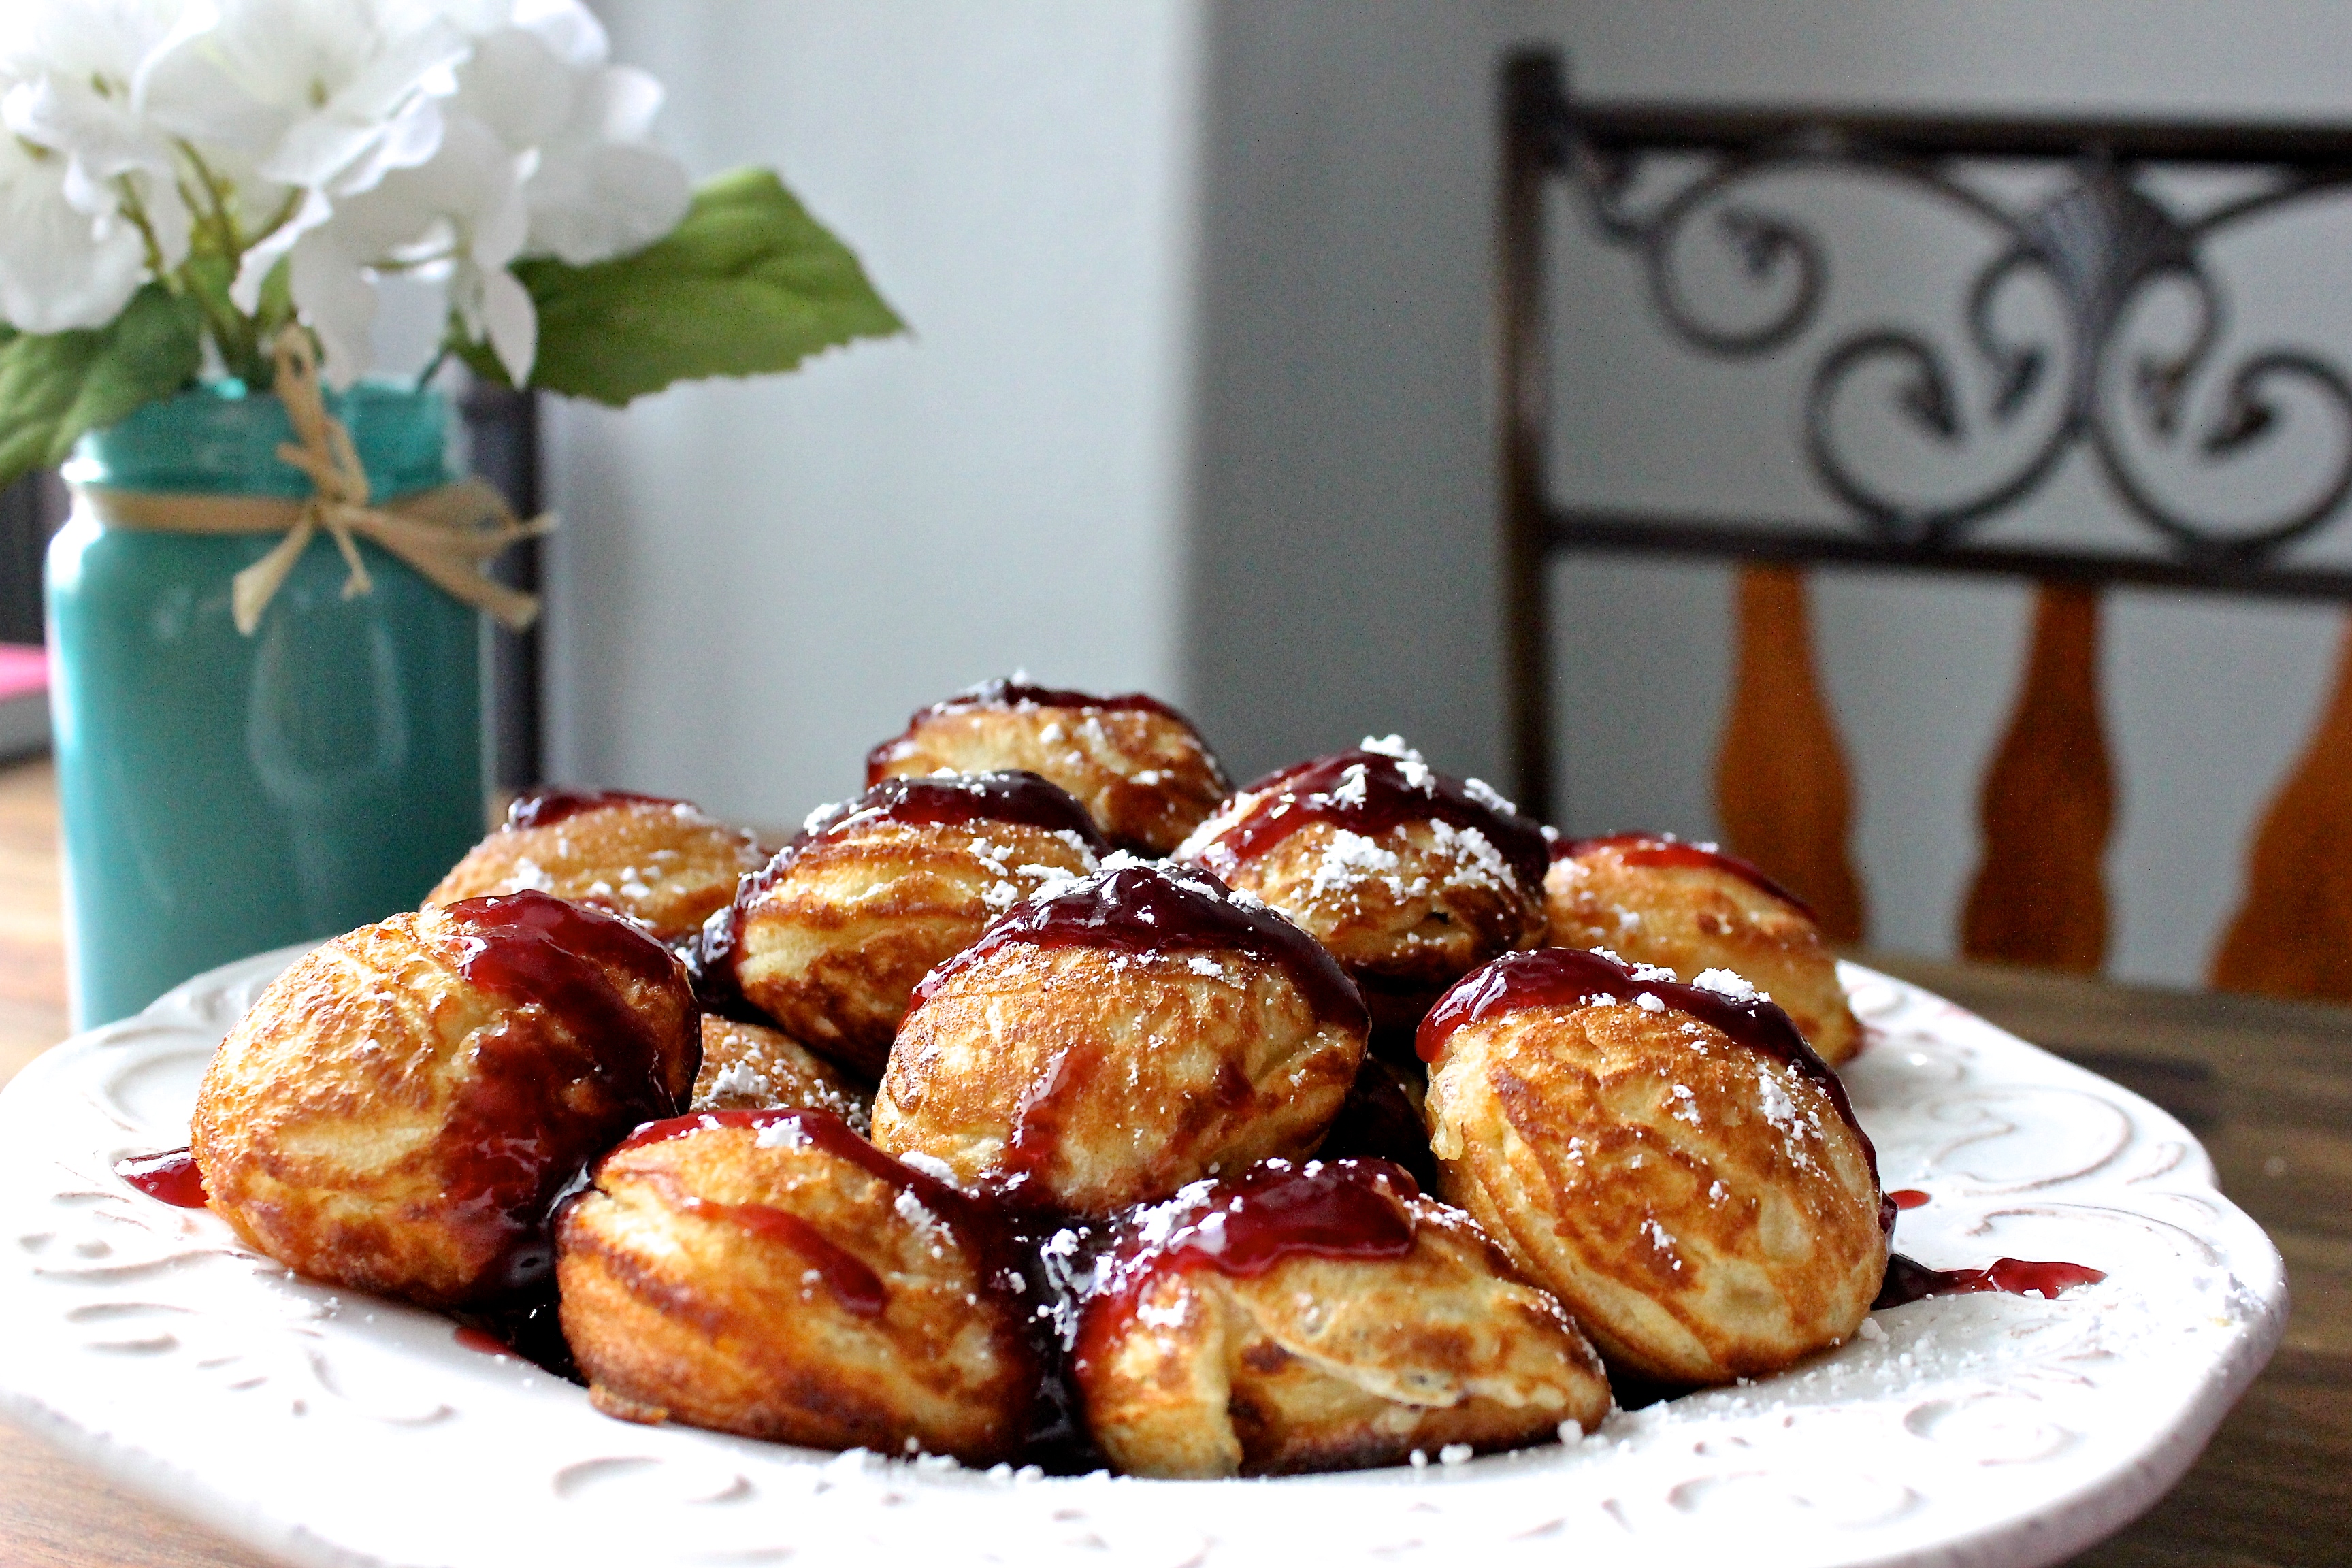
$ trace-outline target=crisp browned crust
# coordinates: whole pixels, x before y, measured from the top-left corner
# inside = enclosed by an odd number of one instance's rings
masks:
[[[1444,1192],[1496,1237],[1528,1275],[1557,1294],[1613,1364],[1672,1383],[1706,1384],[1771,1373],[1853,1333],[1866,1315],[1886,1266],[1876,1187],[1861,1144],[1819,1083],[1680,1012],[1610,1005],[1530,1007],[1456,1029],[1433,1066],[1428,1108]]]
[[[504,1136],[576,1150],[583,1160],[625,1135],[647,1112],[616,1101],[597,1078],[600,1042],[577,1038],[540,1004],[520,1005],[468,982],[461,971],[465,941],[436,910],[398,916],[338,938],[299,960],[270,985],[219,1047],[203,1077],[191,1122],[192,1147],[215,1209],[248,1244],[305,1276],[436,1305],[457,1304],[501,1288],[497,1275],[512,1239],[470,1209],[465,1195],[479,1175],[479,1148]],[[659,1072],[674,1101],[688,1092],[698,1058],[693,1001],[681,972],[671,984],[651,984],[607,969],[614,989],[663,1041]],[[487,1045],[507,1057],[543,1062],[548,1105],[520,1102],[484,1085],[479,1057]]]
[[[880,1075],[914,986],[929,969],[973,943],[988,922],[1056,877],[1082,875],[1096,866],[1093,852],[1077,834],[997,821],[949,825],[884,821],[834,837],[821,837],[797,847],[781,875],[749,902],[732,962],[742,994],[798,1039],[872,1079]]]
[[[707,1014],[701,1021],[702,1062],[693,1090],[693,1110],[706,1110],[807,1107],[829,1111],[863,1134],[871,1121],[871,1092],[779,1030]]]
[[[677,942],[693,934],[709,914],[730,901],[740,877],[761,867],[767,857],[752,833],[710,820],[683,803],[623,801],[593,806],[544,826],[498,828],[468,852],[424,900],[432,909],[469,898],[535,889],[574,901],[595,904],[631,915],[665,941]]]
[[[1685,984],[1709,969],[1727,969],[1744,978],[1784,1008],[1817,1053],[1835,1067],[1859,1050],[1863,1037],[1838,981],[1835,957],[1807,914],[1732,872],[1699,867],[1627,865],[1619,846],[1601,844],[1552,863],[1546,883],[1549,946],[1610,949],[1629,961],[1672,969]]]
[[[1082,1310],[1076,1376],[1089,1429],[1117,1468],[1127,1473],[1168,1478],[1294,1473],[1384,1465],[1456,1443],[1484,1451],[1552,1440],[1563,1420],[1595,1428],[1610,1411],[1611,1394],[1597,1355],[1552,1296],[1521,1279],[1502,1252],[1461,1212],[1423,1197],[1410,1205],[1418,1223],[1412,1252],[1390,1260],[1291,1255],[1255,1279],[1233,1278],[1207,1267],[1160,1266],[1129,1293],[1099,1296]]]
[[[1546,931],[1542,889],[1520,887],[1509,864],[1487,839],[1441,821],[1409,822],[1366,836],[1337,821],[1308,821],[1260,854],[1223,874],[1230,886],[1254,893],[1309,931],[1361,985],[1378,1028],[1411,1029],[1439,994],[1470,970],[1504,953],[1541,944]],[[1225,804],[1179,851],[1178,858],[1202,865],[1196,850],[1246,816],[1260,797],[1244,793]]]
[[[1013,1457],[1024,1436],[1038,1374],[1018,1322],[1019,1306],[1001,1284],[997,1247],[898,1186],[815,1144],[785,1140],[765,1147],[752,1127],[717,1127],[614,1154],[598,1172],[594,1189],[567,1207],[558,1225],[561,1321],[598,1407],[628,1420],[669,1420],[776,1441],[901,1453],[907,1441],[980,1465]],[[726,1206],[782,1211],[870,1270],[885,1292],[879,1313],[859,1314],[833,1289],[806,1245],[740,1222]]]
[[[1097,1215],[1165,1196],[1218,1167],[1311,1152],[1339,1109],[1363,1055],[1362,1035],[1318,1019],[1295,983],[1282,970],[1234,952],[1174,952],[1145,954],[1012,943],[951,973],[907,1016],[875,1105],[874,1141],[886,1151],[943,1160],[961,1184],[1007,1188],[1020,1202]]]
[[[869,783],[887,775],[1024,770],[1039,774],[1077,798],[1112,844],[1153,855],[1167,855],[1213,809],[1228,789],[1221,769],[1199,734],[1179,718],[1145,709],[1091,709],[1026,705],[1016,707],[972,706],[919,715],[905,736],[877,752]]]

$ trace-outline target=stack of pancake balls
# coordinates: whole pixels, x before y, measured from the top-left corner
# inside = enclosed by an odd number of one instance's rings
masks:
[[[819,810],[779,849],[681,801],[609,792],[527,795],[415,910],[326,942],[271,984],[211,1060],[193,1118],[191,1150],[213,1209],[250,1246],[305,1277],[447,1311],[583,1383],[600,1411],[801,1445],[1169,1478],[1282,1474],[1446,1459],[1572,1438],[1604,1421],[1620,1389],[1686,1389],[1770,1374],[1856,1333],[1886,1272],[1889,1205],[1834,1068],[1861,1043],[1818,926],[1801,902],[1738,858],[1658,834],[1564,839],[1478,781],[1442,775],[1394,735],[1286,768],[1236,792],[1192,724],[1157,700],[1045,689],[995,679],[927,708],[867,758],[866,793]]]

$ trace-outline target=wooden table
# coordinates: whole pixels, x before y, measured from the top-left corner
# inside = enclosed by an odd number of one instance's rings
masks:
[[[2212,1152],[2225,1191],[2265,1226],[2285,1258],[2294,1301],[2283,1348],[2186,1479],[2139,1522],[2075,1561],[2105,1568],[2147,1564],[2352,1564],[2352,1011],[2137,988],[2042,974],[1872,955],[1869,962],[1940,992],[2029,1038],[2141,1092],[2183,1118]],[[0,1425],[0,1564],[94,1568],[254,1568],[264,1561],[129,1496],[29,1437]],[[0,1080],[66,1033],[52,775],[46,763],[0,768]]]

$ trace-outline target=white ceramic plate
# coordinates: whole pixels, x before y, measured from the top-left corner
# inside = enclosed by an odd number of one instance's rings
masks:
[[[603,1418],[577,1389],[520,1362],[461,1348],[445,1319],[303,1282],[236,1245],[219,1220],[145,1199],[110,1173],[118,1158],[182,1144],[196,1078],[215,1043],[291,954],[281,952],[202,976],[134,1019],[82,1036],[36,1061],[0,1097],[0,1409],[107,1472],[246,1542],[302,1563],[448,1568],[705,1564],[1117,1564],[1118,1568],[1300,1563],[2048,1563],[2126,1522],[2178,1479],[2276,1344],[2285,1311],[2282,1263],[2263,1232],[2219,1194],[2204,1152],[2174,1118],[1922,991],[1851,965],[1844,975],[1872,1042],[1846,1076],[1890,1186],[1925,1188],[1934,1201],[1902,1215],[1897,1247],[1934,1267],[1979,1265],[2001,1255],[2091,1264],[2109,1278],[2053,1301],[1988,1294],[1924,1301],[1876,1315],[1879,1331],[1778,1378],[1618,1415],[1581,1442],[1462,1463],[1275,1481],[1185,1483],[964,1471],[947,1462],[820,1453]]]

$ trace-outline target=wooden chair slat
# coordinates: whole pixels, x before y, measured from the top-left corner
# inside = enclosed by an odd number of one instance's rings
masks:
[[[2116,792],[2102,711],[2099,670],[2101,601],[2097,589],[2046,583],[2037,587],[2031,649],[2010,727],[1986,771],[1980,801],[1982,858],[1964,908],[1962,943],[1967,957],[2096,973],[2105,958],[2109,921],[2104,860],[2115,817]]]
[[[2210,984],[2220,989],[2319,1000],[2352,1001],[2352,620],[2348,618],[2332,695],[2304,752],[2261,819],[2252,847],[2244,900],[2215,953]]]
[[[1865,932],[1865,908],[1848,845],[1852,795],[1851,773],[1816,670],[1806,578],[1797,568],[1748,565],[1738,572],[1734,684],[1717,758],[1717,808],[1728,847],[1756,862],[1813,905],[1825,934],[1834,942],[1858,942]]]

